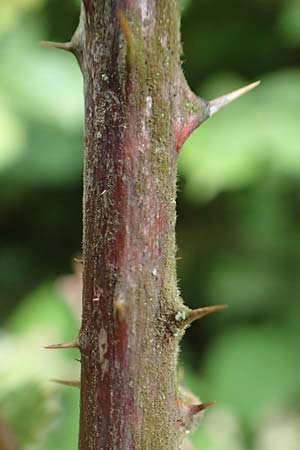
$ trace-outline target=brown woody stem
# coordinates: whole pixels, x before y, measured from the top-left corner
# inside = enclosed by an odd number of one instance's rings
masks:
[[[179,338],[170,327],[169,320],[182,305],[178,292],[176,278],[175,242],[176,170],[176,124],[189,114],[182,106],[186,93],[180,63],[179,12],[177,0],[94,0],[85,4],[81,20],[80,47],[82,56],[81,65],[84,77],[86,126],[85,133],[83,244],[83,310],[80,343],[82,359],[80,433],[79,450],[178,450],[182,436],[177,426],[179,413],[177,409],[176,372]]]
[[[191,131],[209,116],[208,102],[197,98],[189,89],[182,73],[180,57],[179,10],[177,0],[84,0],[79,27],[71,41],[84,76],[85,104],[85,142],[83,220],[83,301],[82,324],[79,338],[82,363],[79,450],[177,450],[181,447],[182,431],[178,425],[181,419],[176,382],[176,371],[179,342],[182,335],[174,318],[184,307],[177,290],[175,244],[177,152]],[[192,312],[186,320],[189,324],[199,312]]]

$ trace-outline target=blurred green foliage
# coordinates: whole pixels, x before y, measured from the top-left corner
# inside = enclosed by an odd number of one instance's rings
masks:
[[[192,306],[229,303],[229,311],[204,320],[190,329],[184,341],[182,354],[186,382],[205,402],[216,398],[218,405],[208,411],[201,427],[192,436],[196,450],[300,450],[300,364],[299,360],[300,326],[300,221],[300,4],[298,0],[229,0],[223,4],[217,0],[186,0],[182,2],[183,66],[192,88],[205,98],[211,98],[260,78],[261,86],[210,120],[191,136],[180,155],[179,170],[178,232],[180,285],[185,302]],[[19,0],[0,4],[0,190],[1,228],[0,241],[1,326],[0,343],[1,361],[0,418],[11,430],[24,449],[53,450],[61,448],[70,450],[76,447],[78,423],[78,392],[48,383],[49,378],[78,378],[79,370],[76,352],[52,353],[41,349],[44,345],[70,339],[79,331],[80,285],[77,275],[72,275],[72,258],[81,252],[81,203],[83,103],[81,74],[73,58],[61,52],[40,47],[37,42],[43,39],[67,41],[75,28],[78,17],[78,2],[74,0]]]

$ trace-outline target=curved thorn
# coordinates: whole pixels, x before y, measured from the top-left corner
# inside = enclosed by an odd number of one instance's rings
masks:
[[[50,381],[59,384],[67,386],[75,387],[80,388],[81,384],[80,381],[72,380],[67,380],[53,379],[48,380]]]
[[[195,415],[202,411],[203,411],[209,407],[214,406],[216,403],[216,401],[210,401],[212,402],[202,403],[204,404],[192,405],[190,407],[190,413],[193,415]]]
[[[42,41],[39,43],[43,46],[47,47],[51,47],[61,49],[69,52],[74,53],[74,49],[72,43],[72,42],[63,43],[48,41]]]
[[[74,262],[78,263],[83,264],[83,260],[84,259],[75,257],[73,258]]]
[[[199,308],[194,310],[190,310],[190,311],[187,316],[183,322],[183,326],[186,326],[190,324],[196,320],[200,319],[208,315],[225,309],[229,306],[225,304],[221,305],[217,305]]]
[[[66,343],[50,345],[45,347],[45,349],[65,349],[76,348],[80,348],[79,341],[77,337],[75,340]]]
[[[230,103],[253,89],[259,85],[261,81],[257,81],[237,90],[214,99],[208,102],[209,116],[210,117],[214,115],[217,112],[225,107]]]

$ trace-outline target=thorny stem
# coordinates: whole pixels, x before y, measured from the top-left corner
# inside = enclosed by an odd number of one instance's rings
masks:
[[[81,387],[79,450],[177,450],[189,447],[182,439],[200,413],[213,403],[196,404],[181,400],[176,381],[177,359],[180,340],[186,327],[193,321],[210,313],[224,309],[224,305],[190,310],[184,306],[178,292],[176,277],[176,248],[175,241],[177,154],[192,131],[217,111],[258,84],[258,82],[211,101],[205,101],[191,92],[184,78],[180,63],[181,52],[179,28],[179,12],[177,0],[83,0],[79,26],[69,44],[43,43],[75,53],[83,73],[85,97],[85,142],[83,220],[83,302],[82,323],[79,339],[67,344],[53,345],[47,348],[80,348],[82,365],[81,382],[55,380],[60,383]]]

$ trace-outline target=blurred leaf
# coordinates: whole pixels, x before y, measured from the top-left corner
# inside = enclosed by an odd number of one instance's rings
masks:
[[[16,334],[28,334],[37,330],[41,329],[45,332],[51,328],[51,333],[60,333],[63,339],[65,337],[65,333],[76,325],[68,308],[63,299],[54,286],[50,284],[47,284],[35,290],[32,294],[25,298],[19,308],[16,310],[7,327],[8,329]]]
[[[204,448],[214,450],[246,450],[244,444],[242,429],[238,420],[237,416],[232,413],[229,408],[222,408],[218,404],[206,412],[202,423],[199,430],[198,430],[192,435],[192,439],[195,444],[196,450]]]
[[[263,78],[262,86],[233,104],[210,120],[191,136],[187,142],[180,158],[180,172],[187,178],[186,189],[187,195],[194,200],[201,199],[209,200],[221,191],[241,188],[255,182],[265,171],[269,167],[273,173],[298,177],[300,173],[300,154],[299,149],[300,131],[299,127],[300,117],[300,71],[293,70],[275,73]],[[218,94],[222,94],[224,74],[219,81],[221,88]],[[213,85],[217,85],[215,78]],[[213,91],[207,87],[207,91]]]
[[[3,363],[1,369],[2,376],[7,386],[16,386],[23,383],[27,380],[41,380],[45,381],[52,377],[69,376],[80,368],[75,364],[67,364],[69,359],[78,354],[74,351],[64,352],[50,352],[44,349],[47,344],[63,342],[69,340],[77,334],[77,326],[67,306],[52,285],[46,285],[36,290],[33,294],[23,301],[20,307],[14,314],[6,328],[14,335],[4,335],[0,341],[1,351],[5,364]]]
[[[29,188],[49,186],[64,186],[72,184],[81,178],[83,161],[82,142],[82,135],[78,133],[67,133],[63,132],[56,127],[45,126],[41,124],[31,122],[27,124],[28,137],[27,146],[23,151],[22,157],[15,161],[15,164],[10,166],[4,175],[7,179],[5,184],[9,187],[11,183]],[[34,132],[34,124],[36,127]]]
[[[0,409],[3,416],[10,423],[20,442],[29,450],[35,449],[44,450],[49,445],[44,442],[46,435],[53,427],[53,436],[50,432],[51,440],[56,444],[48,449],[60,448],[56,437],[60,436],[66,450],[74,448],[77,437],[78,397],[78,392],[69,392],[61,396],[65,389],[48,382],[49,378],[78,379],[80,366],[73,358],[78,357],[78,352],[70,350],[66,352],[56,352],[43,349],[46,344],[62,342],[74,336],[77,332],[77,326],[68,308],[54,287],[50,285],[45,285],[35,291],[32,295],[25,299],[20,307],[11,319],[7,328],[12,334],[3,333],[0,337],[1,367]],[[59,411],[58,404],[61,398],[61,411]]]
[[[2,191],[2,195],[17,186],[56,185],[66,184],[80,179],[82,171],[82,125],[83,109],[82,80],[80,71],[74,58],[57,50],[43,48],[38,45],[40,35],[36,25],[31,27],[20,26],[17,33],[7,36],[3,41],[0,51],[0,55],[3,65],[0,74],[0,85],[5,95],[7,106],[5,116],[0,109],[0,129],[4,129],[0,139],[0,162],[10,164],[3,180],[7,189]],[[26,126],[26,142],[24,138],[24,130]],[[13,111],[9,117],[8,111]]]
[[[206,450],[221,450],[220,446],[215,442],[214,441],[212,437],[207,434],[205,429],[203,429],[203,423],[201,429],[200,427],[191,434],[191,438],[190,438],[193,444],[195,450],[205,449]]]
[[[5,1],[1,2],[0,7],[0,35],[14,25],[17,20],[26,10],[36,8],[42,4],[44,0],[12,0],[10,1]]]
[[[281,326],[272,326],[264,328],[260,327],[236,329],[218,337],[211,348],[207,358],[206,367],[206,378],[210,386],[209,390],[219,404],[232,405],[239,417],[249,425],[257,416],[272,408],[279,409],[294,402],[295,397],[299,397],[300,392],[299,367],[299,362],[293,350],[296,349],[288,331]]]
[[[54,400],[53,393],[41,385],[37,382],[29,382],[21,385],[11,391],[5,392],[4,398],[0,400],[0,407],[6,419],[12,428],[18,440],[22,444],[22,448],[28,449],[39,448],[43,443],[49,428],[54,421],[57,414],[58,406]]]
[[[248,316],[253,312],[257,314],[262,311],[270,311],[274,302],[274,298],[281,286],[281,282],[278,278],[278,273],[268,262],[264,263],[253,258],[237,257],[218,258],[211,275],[212,277],[209,284],[210,288],[208,294],[212,304],[217,303],[221,301],[230,305],[230,313],[237,315]]]
[[[52,123],[66,130],[73,130],[82,125],[83,111],[82,76],[77,63],[73,55],[54,49],[41,47],[38,41],[42,39],[41,33],[34,25],[29,28],[24,26],[19,28],[18,33],[10,35],[3,41],[0,52],[2,67],[0,75],[0,83],[5,90],[15,108],[27,116],[46,124]]]
[[[191,439],[194,444],[195,450],[204,448],[207,450],[244,450],[242,428],[237,415],[233,410],[231,405],[226,406],[221,406],[218,400],[216,405],[206,411],[200,425],[191,435]],[[211,383],[209,379],[198,374],[187,365],[185,365],[184,376],[185,384],[192,392],[196,392],[202,402],[210,401],[216,398],[214,393],[212,398],[208,393],[208,385]]]
[[[193,0],[180,0],[180,2],[181,12],[183,13],[187,10],[189,6],[192,1]]]
[[[295,450],[299,450],[300,436],[300,417],[298,412],[291,410],[272,411],[262,419],[258,425],[257,435],[254,449],[257,450],[280,450],[284,449]]]
[[[294,46],[300,46],[300,4],[299,0],[287,0],[284,4],[280,15],[279,25],[279,29],[281,33],[282,37],[283,37],[287,44]]]
[[[23,125],[19,119],[10,111],[6,101],[0,90],[0,171],[13,163],[17,159],[21,156],[23,149],[24,151],[25,137],[25,130]]]
[[[78,447],[79,421],[79,389],[66,388],[62,387],[61,392],[62,397],[60,414],[57,417],[56,422],[50,431],[47,440],[40,450],[56,450],[60,449],[63,442],[63,450],[73,450]]]

